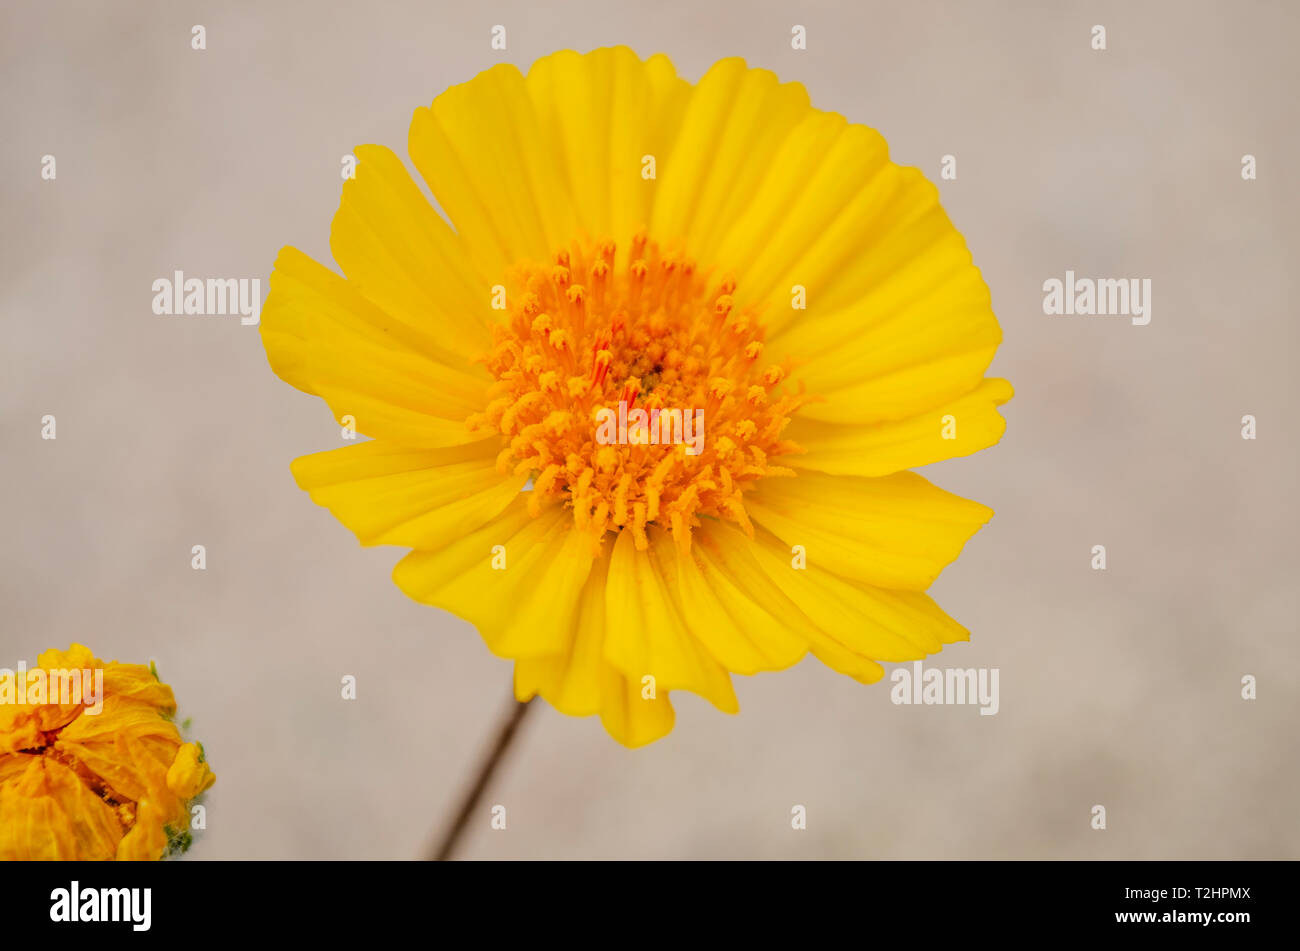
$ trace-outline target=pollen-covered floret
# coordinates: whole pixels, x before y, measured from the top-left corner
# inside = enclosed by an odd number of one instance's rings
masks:
[[[507,321],[494,327],[494,346],[484,360],[496,380],[488,408],[467,421],[474,430],[499,431],[505,439],[498,463],[501,471],[533,475],[533,512],[549,499],[561,499],[572,508],[575,523],[599,541],[610,531],[632,530],[638,548],[647,548],[646,525],[653,523],[667,527],[680,547],[689,548],[691,528],[706,516],[732,521],[752,532],[742,497],[748,485],[761,477],[793,474],[773,459],[800,450],[780,435],[791,415],[809,397],[779,392],[786,368],[763,361],[763,327],[756,313],[734,307],[735,282],[700,273],[690,259],[637,235],[621,262],[612,241],[560,251],[549,265],[519,265],[513,277]],[[642,444],[603,444],[596,438],[600,410],[613,411],[621,403],[647,411],[700,411],[707,436],[696,455],[681,440]]]

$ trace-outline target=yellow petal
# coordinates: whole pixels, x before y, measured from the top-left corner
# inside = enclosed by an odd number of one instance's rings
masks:
[[[0,752],[0,785],[10,779],[16,778],[25,772],[33,759],[38,758],[32,754],[13,752]]]
[[[262,338],[273,370],[291,385],[327,400],[337,420],[352,415],[358,432],[417,448],[453,445],[479,440],[466,426],[465,419],[485,406],[488,380],[482,367],[452,369],[421,350],[422,340],[404,329],[401,323],[358,294],[351,284],[294,249],[285,247],[278,256],[261,322]]]
[[[873,479],[828,475],[807,470],[794,478],[762,480],[745,498],[745,507],[753,521],[765,527],[788,546],[803,546],[807,561],[843,577],[886,588],[926,590],[948,563],[956,559],[964,544],[994,513],[987,507],[940,489],[910,471]]]
[[[650,224],[659,172],[658,163],[669,154],[679,131],[680,119],[691,91],[690,85],[678,77],[669,58],[658,53],[643,63],[631,50],[621,47],[608,51],[612,78],[609,126],[609,211],[607,224],[601,221],[593,205],[584,199],[587,189],[575,189],[575,205],[585,225],[594,234],[607,234],[621,247],[626,246],[632,235]],[[529,89],[540,117],[552,116],[563,125],[566,159],[570,180],[581,184],[585,156],[601,148],[595,129],[564,108],[565,101],[546,94],[541,72],[535,65],[528,74]],[[656,160],[656,179],[647,180],[643,173],[647,154]],[[671,729],[672,718],[669,706],[666,721]]]
[[[759,546],[733,525],[706,518],[693,536],[692,549],[698,548],[707,553],[708,560],[762,613],[750,619],[754,635],[775,638],[787,632],[803,639],[812,653],[828,666],[863,683],[873,683],[883,676],[883,668],[870,656],[848,647],[831,632],[823,631],[795,601],[788,597],[768,574],[773,568],[770,558],[766,563],[759,561]],[[788,560],[784,566],[776,565],[782,572],[792,570]]]
[[[512,65],[501,64],[443,93],[427,108],[417,109],[410,128],[409,147],[412,160],[459,233],[478,273],[497,276],[521,260],[543,260],[575,239],[612,238],[622,246],[635,230],[648,225],[657,181],[642,178],[643,157],[649,155],[662,165],[668,158],[691,87],[677,77],[668,58],[658,54],[643,62],[626,46],[583,53],[563,51],[536,60],[525,79]]]
[[[397,545],[428,549],[440,547],[451,539],[484,526],[517,498],[527,476],[502,477],[495,469],[500,440],[494,439],[462,446],[427,450],[409,450],[376,440],[302,457],[294,461],[292,471],[300,487],[310,492],[312,500],[328,509],[366,545]]]
[[[792,364],[792,377],[825,399],[802,410],[805,418],[864,423],[904,418],[975,388],[1002,338],[986,288],[961,237],[939,204],[937,189],[917,170],[891,163],[885,141],[875,130],[793,104],[769,135],[780,146],[761,162],[767,173],[744,202],[743,213],[728,221],[715,255],[712,236],[700,242],[719,267],[737,277],[736,304],[757,307],[768,330],[765,359]],[[756,71],[743,72],[734,60],[719,65],[715,100],[725,103]],[[801,288],[801,309],[794,307],[794,288]],[[704,81],[695,97],[707,102]],[[751,90],[741,101],[752,101],[757,95]],[[656,222],[668,213],[656,207]]]
[[[666,563],[673,559],[671,535],[653,526],[647,532],[653,542],[647,551],[636,550],[631,531],[620,532],[611,554],[606,592],[606,638],[603,655],[632,683],[643,684],[643,677],[654,677],[655,692],[682,689],[699,694],[724,712],[735,713],[739,708],[727,671],[688,630],[682,613],[689,608],[681,603],[680,594],[668,583]]]
[[[160,713],[171,714],[176,711],[176,703],[171,686],[161,682],[149,666],[138,664],[125,664],[114,662],[104,667],[104,691],[106,696],[114,696],[135,701],[147,705]]]
[[[484,275],[502,275],[508,266],[523,259],[545,260],[554,249],[572,237],[565,184],[558,172],[555,147],[539,135],[520,72],[512,64],[500,64],[439,95],[430,106],[415,110],[407,142],[412,161],[451,220],[477,270]]]
[[[675,720],[667,690],[649,694],[641,683],[625,677],[603,657],[602,649],[605,636],[605,589],[609,558],[597,559],[583,588],[572,642],[568,650],[554,655],[519,659],[515,665],[515,693],[520,702],[539,694],[560,712],[574,716],[600,715],[603,725],[614,739],[629,747],[642,746],[669,733]]]
[[[579,595],[579,602],[574,618],[573,636],[556,653],[522,658],[516,661],[514,679],[516,696],[521,702],[539,694],[560,712],[573,716],[587,716],[600,713],[603,703],[603,673],[606,666],[602,651],[606,628],[604,603],[608,558],[602,557],[595,560]]]
[[[844,425],[796,416],[783,434],[805,450],[804,454],[781,457],[786,464],[797,469],[811,469],[834,474],[869,476],[881,476],[950,458],[968,455],[997,443],[1007,426],[996,408],[1011,399],[1013,389],[1005,379],[988,378],[969,393],[902,420],[866,425]]]
[[[775,361],[790,359],[792,377],[821,398],[800,411],[803,417],[846,423],[870,423],[901,419],[964,394],[977,387],[1001,340],[1001,331],[991,309],[988,291],[959,234],[949,225],[937,205],[912,227],[942,219],[945,230],[939,236],[915,235],[914,255],[842,306],[820,302],[797,320],[786,324],[788,332],[770,339],[765,355]]]
[[[148,705],[110,695],[104,702],[103,710],[97,715],[82,715],[61,731],[53,745],[54,750],[81,763],[108,786],[119,800],[137,801],[166,788],[165,776],[181,742],[176,726]]]
[[[165,828],[167,820],[152,802],[146,801],[137,804],[136,822],[119,843],[115,857],[119,861],[156,861],[162,858],[168,844],[168,840]]]
[[[791,308],[790,287],[796,283],[809,287],[811,304],[819,304],[818,291],[825,291],[824,275],[841,275],[846,262],[861,263],[863,243],[873,243],[886,223],[874,215],[900,188],[883,139],[874,129],[849,124],[838,115],[809,111],[784,140],[770,163],[770,170],[742,214],[732,224],[718,250],[718,264],[733,271],[737,280],[736,303],[761,305],[771,304],[764,316],[770,335],[776,335],[785,323],[805,316]],[[832,231],[856,230],[857,243],[847,246],[825,242],[824,237]],[[815,249],[829,260],[822,260],[811,252]]]
[[[24,773],[0,785],[0,860],[105,860],[113,857],[123,833],[115,811],[86,787],[71,769],[48,757],[32,757]]]
[[[54,648],[45,651],[38,655],[37,662],[38,666],[45,669],[78,669],[103,667],[105,663],[95,657],[92,651],[84,645],[78,643],[74,643],[65,651]]]
[[[671,543],[666,533],[658,533],[657,551],[669,590],[675,592],[675,602],[683,606],[682,619],[687,629],[723,667],[734,673],[745,674],[784,669],[799,661],[808,651],[809,641],[787,625],[776,621],[768,610],[747,591],[733,560],[722,547],[706,543],[692,545],[688,552],[683,552]]]
[[[765,530],[757,530],[753,552],[766,575],[789,600],[826,635],[851,652],[875,661],[894,662],[921,659],[946,644],[969,639],[968,632],[945,614],[928,596],[918,592],[879,588],[834,575],[811,560],[803,570],[793,567],[790,548]]]
[[[643,683],[622,676],[611,664],[603,667],[604,697],[601,712],[601,723],[612,738],[630,748],[642,747],[670,733],[675,721],[675,714],[666,691],[647,698]]]
[[[689,237],[688,252],[712,264],[716,243],[725,235],[733,232],[746,209],[764,193],[760,190],[777,152],[810,110],[807,92],[799,83],[781,84],[770,71],[747,68],[743,59],[733,58],[717,61],[691,91],[670,156],[660,158],[660,179],[653,209],[653,235],[669,241]]]
[[[212,786],[216,778],[206,761],[202,760],[202,752],[197,743],[189,742],[181,745],[172,764],[167,770],[166,781],[168,787],[181,801],[188,801]]]
[[[391,150],[375,144],[353,149],[358,162],[354,178],[344,183],[341,202],[331,227],[331,250],[352,287],[401,325],[403,336],[419,346],[419,350],[454,365],[475,359],[490,346],[488,327],[492,286],[500,276],[475,274],[464,246],[411,179],[402,162]]]
[[[573,529],[572,514],[560,505],[553,505],[535,518],[528,514],[524,492],[501,515],[476,530],[449,540],[437,551],[414,551],[401,560],[394,569],[393,580],[407,595],[420,602],[440,607],[470,621],[479,631],[491,651],[504,658],[562,653],[572,639],[579,595],[589,573],[593,557],[590,535]]]

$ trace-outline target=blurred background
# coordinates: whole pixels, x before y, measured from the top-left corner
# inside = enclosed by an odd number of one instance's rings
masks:
[[[805,84],[815,105],[881,130],[895,159],[931,176],[990,287],[1006,339],[990,372],[1016,384],[1007,433],[996,449],[922,470],[927,477],[998,512],[930,591],[973,635],[926,664],[1000,669],[1000,713],[982,717],[975,706],[903,706],[808,659],[790,672],[735,679],[743,712],[728,718],[692,696],[674,695],[678,723],[670,737],[638,752],[617,746],[597,723],[535,709],[486,801],[508,806],[508,830],[471,827],[461,854],[481,858],[1300,858],[1297,637],[1297,187],[1300,8],[1290,3],[749,2],[240,3],[12,1],[0,13],[0,186],[5,226],[0,235],[0,667],[79,640],[106,658],[158,662],[219,776],[194,858],[414,858],[424,854],[451,812],[507,706],[511,671],[465,622],[407,599],[388,578],[400,549],[359,549],[352,535],[294,486],[291,459],[340,444],[327,408],[272,375],[256,329],[233,319],[154,316],[152,280],[172,275],[267,278],[278,248],[290,243],[326,263],[343,155],[362,142],[403,150],[413,109],[503,58],[525,68],[552,50],[628,43],[643,55],[665,51],[688,81],[731,54]],[[1042,315],[1043,280],[1076,274],[1153,280],[1152,323]],[[943,155],[957,157],[957,180],[938,181]],[[807,807],[807,831],[790,830],[791,805]],[[358,700],[340,700],[340,677],[356,676]],[[492,25],[507,26],[508,50],[490,49]],[[1256,155],[1258,180],[1242,181],[1241,157]],[[40,439],[43,415],[57,416],[57,441]],[[791,50],[792,25],[806,26],[808,50]],[[1108,571],[1090,569],[1095,544],[1107,546]],[[206,51],[190,50],[192,25],[206,26]],[[1240,438],[1244,414],[1258,418],[1258,440]],[[1258,700],[1241,699],[1241,677],[1258,678]],[[1093,804],[1107,807],[1106,831],[1089,827]],[[207,570],[190,569],[194,544],[207,546]],[[1106,26],[1107,50],[1091,49],[1092,25]],[[43,155],[57,157],[57,180],[40,178]]]

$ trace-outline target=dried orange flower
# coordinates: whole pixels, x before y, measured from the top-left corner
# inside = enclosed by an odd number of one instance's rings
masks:
[[[154,860],[186,850],[191,842],[191,802],[216,781],[199,743],[185,742],[173,720],[176,706],[171,688],[160,681],[153,666],[100,661],[87,647],[74,643],[66,652],[52,649],[41,654],[34,670],[0,670],[0,860]]]

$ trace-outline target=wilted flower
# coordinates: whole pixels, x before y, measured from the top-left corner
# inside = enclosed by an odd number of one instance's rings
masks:
[[[160,681],[153,666],[99,661],[87,647],[74,643],[66,652],[52,649],[41,654],[36,669],[0,672],[0,860],[81,859],[156,859],[185,850],[190,844],[191,801],[216,781],[199,743],[185,742],[173,720],[176,706],[171,688]]]

